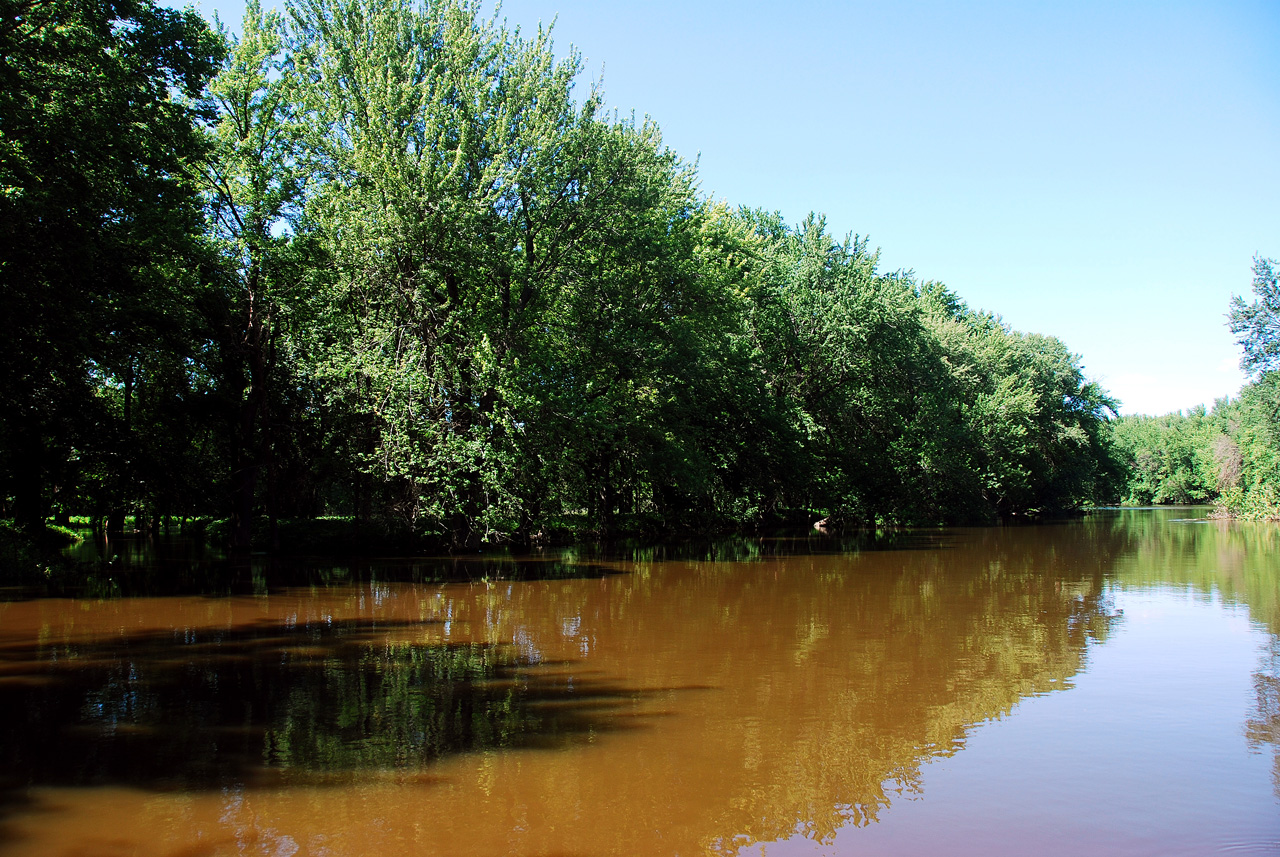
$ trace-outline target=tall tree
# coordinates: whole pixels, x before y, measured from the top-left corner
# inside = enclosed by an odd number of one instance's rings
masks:
[[[257,0],[249,0],[240,37],[229,37],[229,49],[221,70],[207,88],[214,116],[209,130],[211,157],[201,164],[199,177],[206,196],[212,231],[226,273],[218,300],[209,304],[220,346],[218,371],[229,406],[231,474],[231,544],[236,549],[249,548],[260,470],[275,457],[268,414],[290,380],[283,339],[288,325],[307,319],[305,281],[294,233],[298,223],[304,183],[297,80],[286,50],[283,17],[274,10],[263,12]],[[268,504],[274,522],[274,502]]]
[[[1280,273],[1276,269],[1276,261],[1255,256],[1253,268],[1254,277],[1252,286],[1256,299],[1246,304],[1242,296],[1233,297],[1229,314],[1229,327],[1244,351],[1240,366],[1252,375],[1280,369]]]
[[[1239,456],[1239,475],[1237,484],[1224,493],[1224,507],[1232,514],[1255,518],[1280,519],[1280,274],[1273,259],[1254,257],[1252,286],[1256,299],[1247,305],[1241,297],[1233,298],[1229,315],[1229,326],[1243,349],[1241,367],[1256,377],[1242,389],[1240,399],[1232,404],[1229,430],[1233,448],[1223,458],[1229,461]]]
[[[353,392],[375,429],[365,460],[394,494],[386,500],[462,545],[516,530],[545,491],[547,476],[532,440],[546,435],[530,420],[546,417],[545,411],[521,412],[522,404],[574,380],[546,350],[569,320],[567,299],[605,281],[597,262],[625,244],[653,251],[643,214],[675,183],[691,201],[688,179],[677,177],[646,131],[602,122],[594,92],[577,106],[570,91],[580,63],[575,53],[557,62],[545,30],[527,38],[479,15],[477,4],[445,2],[418,7],[399,0],[307,0],[294,7],[302,67],[314,89],[309,107],[328,182],[309,207],[329,242],[339,303],[348,309],[350,342],[335,353],[332,370]]]
[[[0,416],[0,462],[12,515],[29,529],[39,525],[49,509],[50,494],[77,453],[119,439],[114,467],[120,474],[131,470],[133,400],[140,361],[170,333],[182,340],[180,294],[200,227],[194,193],[185,178],[188,164],[204,155],[191,106],[213,69],[220,47],[197,14],[160,8],[148,0],[0,0],[0,283],[5,311],[0,318]],[[121,402],[114,413],[99,393]]]

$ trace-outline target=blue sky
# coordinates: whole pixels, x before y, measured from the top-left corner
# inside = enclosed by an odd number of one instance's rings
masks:
[[[1224,322],[1232,294],[1250,295],[1252,256],[1280,256],[1280,2],[873,3],[593,2],[586,0],[506,0],[501,14],[526,30],[554,20],[557,50],[575,46],[587,61],[582,88],[601,78],[609,106],[655,118],[669,147],[699,164],[703,193],[732,203],[779,210],[794,223],[811,211],[824,213],[833,232],[866,234],[882,251],[881,270],[904,268],[946,283],[973,307],[997,312],[1016,329],[1056,335],[1081,356],[1087,372],[1121,400],[1123,413],[1161,413],[1207,403],[1240,389],[1239,350]],[[196,8],[237,22],[244,6],[234,0],[204,0]]]

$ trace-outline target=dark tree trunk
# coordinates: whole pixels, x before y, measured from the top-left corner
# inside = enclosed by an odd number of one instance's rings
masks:
[[[31,535],[42,533],[47,511],[47,501],[44,495],[41,463],[43,459],[43,449],[39,438],[25,432],[18,440],[12,466],[13,512],[15,523]]]
[[[251,547],[253,522],[259,469],[262,457],[258,435],[266,394],[267,357],[261,339],[263,335],[261,330],[253,330],[252,324],[248,356],[250,380],[249,391],[240,407],[236,427],[235,447],[236,451],[232,477],[232,517],[231,548],[236,551],[247,551]]]
[[[617,502],[617,493],[612,477],[612,454],[604,453],[597,458],[594,477],[597,486],[595,501],[597,509],[597,527],[601,538],[610,538],[614,529],[614,518]]]
[[[252,455],[243,451],[238,456],[232,476],[232,489],[231,548],[236,551],[247,551],[251,547],[254,499],[256,484],[256,466]]]
[[[265,508],[268,520],[268,542],[270,550],[279,551],[280,543],[278,522],[279,488],[279,475],[275,455],[275,443],[273,422],[269,413],[264,416],[263,453],[263,465],[266,479]]]
[[[231,547],[233,551],[247,551],[251,548],[253,516],[258,464],[254,439],[259,400],[258,385],[255,379],[245,400],[240,407],[236,426],[235,453],[231,483],[232,494]]]

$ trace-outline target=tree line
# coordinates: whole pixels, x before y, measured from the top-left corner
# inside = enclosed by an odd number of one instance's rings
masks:
[[[1280,284],[1275,260],[1259,257],[1254,259],[1253,301],[1234,297],[1228,316],[1229,326],[1243,350],[1241,365],[1251,377],[1237,398],[1220,398],[1211,409],[1201,407],[1162,416],[1124,416],[1114,423],[1115,446],[1129,473],[1122,497],[1128,504],[1216,504],[1220,515],[1263,520],[1280,520]]]
[[[702,196],[694,167],[665,146],[656,123],[605,111],[599,89],[580,92],[580,56],[555,57],[549,31],[520,32],[466,0],[294,0],[283,14],[249,3],[239,37],[147,0],[0,0],[0,283],[6,295],[0,325],[0,514],[28,535],[80,515],[109,532],[214,518],[232,548],[274,547],[299,523],[339,518],[351,533],[407,533],[416,545],[457,549],[565,538],[814,522],[833,527],[978,521],[1070,510],[1118,494],[1126,476],[1111,434],[1116,404],[1058,338],[1020,332],[910,271],[884,272],[866,237],[834,237],[820,215],[800,221]]]

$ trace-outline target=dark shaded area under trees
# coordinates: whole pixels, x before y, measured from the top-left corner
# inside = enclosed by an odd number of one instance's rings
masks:
[[[776,215],[703,198],[693,168],[664,146],[656,125],[605,113],[598,91],[575,97],[580,58],[554,59],[548,32],[515,33],[471,3],[412,4],[398,0],[296,0],[285,17],[250,3],[240,38],[214,33],[192,12],[169,12],[143,0],[0,0],[0,326],[0,479],[6,562],[18,562],[45,524],[85,516],[107,532],[215,519],[214,534],[234,548],[277,547],[302,533],[431,549],[826,521],[832,527],[973,521],[1066,511],[1119,494],[1124,474],[1110,437],[1115,404],[1057,338],[1020,333],[910,272],[882,273],[866,238],[831,236],[821,216],[790,225]]]

